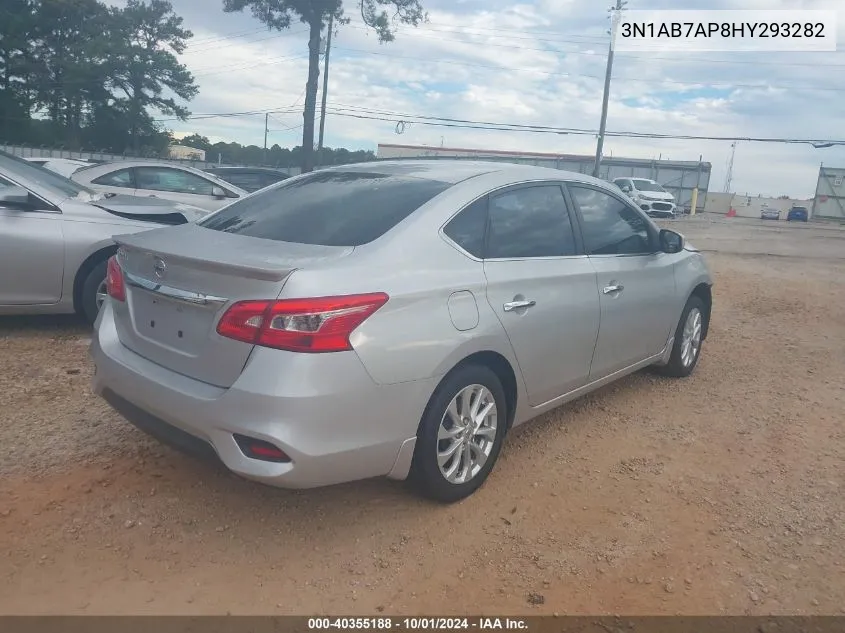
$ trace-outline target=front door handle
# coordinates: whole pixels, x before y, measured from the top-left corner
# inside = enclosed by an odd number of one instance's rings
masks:
[[[536,301],[532,300],[522,300],[518,301],[506,302],[503,306],[504,311],[507,312],[523,308],[528,308],[536,305]]]
[[[620,285],[608,285],[603,288],[602,292],[605,294],[611,294],[615,293],[620,292],[624,290],[624,286]]]

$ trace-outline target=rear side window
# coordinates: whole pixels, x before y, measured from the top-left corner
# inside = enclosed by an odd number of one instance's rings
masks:
[[[487,219],[487,197],[485,196],[471,204],[451,220],[444,229],[444,233],[459,246],[467,252],[478,258],[482,259]]]
[[[94,184],[109,186],[130,188],[134,188],[132,176],[130,169],[124,169],[112,172],[103,175],[91,181]]]
[[[567,256],[576,254],[575,239],[565,201],[560,187],[556,185],[544,185],[517,189],[492,198],[489,204],[489,231],[486,258],[522,258]]]
[[[219,173],[209,172],[217,177],[250,193],[258,190],[264,187],[263,178],[261,174],[245,172],[227,173]]]
[[[286,182],[277,187],[261,191],[232,204],[200,221],[199,225],[209,229],[286,242],[332,246],[359,246],[377,239],[424,204],[450,187],[451,183],[405,176],[353,171],[327,171],[315,172],[304,177]]]

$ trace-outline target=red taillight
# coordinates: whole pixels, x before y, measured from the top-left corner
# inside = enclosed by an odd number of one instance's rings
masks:
[[[230,307],[218,323],[217,332],[222,336],[257,345],[298,352],[334,352],[352,349],[348,336],[377,310],[385,304],[389,297],[383,293],[300,299],[291,299],[268,301],[253,300],[237,302]]]
[[[124,302],[126,298],[125,291],[125,286],[122,271],[114,255],[108,259],[106,281],[108,295],[117,301]]]

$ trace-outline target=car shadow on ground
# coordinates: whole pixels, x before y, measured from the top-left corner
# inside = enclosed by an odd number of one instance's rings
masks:
[[[348,513],[351,500],[362,509],[374,504],[389,503],[390,507],[399,512],[429,511],[433,508],[448,508],[448,504],[433,502],[414,494],[413,487],[409,482],[376,478],[302,490],[275,488],[245,479],[228,471],[221,462],[188,455],[159,442],[126,422],[115,419],[115,423],[130,426],[129,434],[137,440],[139,450],[129,458],[124,472],[130,472],[138,491],[154,486],[167,493],[178,494],[183,501],[182,510],[189,515],[202,516],[202,508],[215,507],[217,521],[257,524],[283,515],[295,525],[300,519],[292,519],[291,511],[301,512],[306,507],[318,515],[332,515],[339,507]],[[551,411],[511,431],[506,439],[501,460],[491,474],[490,479],[477,494],[464,501],[475,505],[476,500],[493,493],[522,472],[531,458],[547,444],[550,434],[584,430],[591,423],[580,414],[604,403],[612,394],[623,396],[631,391],[645,389],[666,379],[643,370]],[[111,474],[116,476],[122,469],[118,466]],[[359,518],[366,523],[366,511]]]
[[[63,315],[28,315],[0,316],[0,336],[6,336],[15,334],[36,333],[47,333],[52,332],[76,335],[90,335],[91,329],[84,319],[77,315]]]

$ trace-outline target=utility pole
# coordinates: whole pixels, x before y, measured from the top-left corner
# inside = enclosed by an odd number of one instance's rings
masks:
[[[724,187],[724,192],[728,193],[730,190],[732,182],[732,175],[736,145],[736,140],[731,145],[731,152],[729,161],[727,169],[726,177]]]
[[[597,178],[599,177],[600,168],[606,125],[611,77],[615,43],[616,27],[623,8],[627,3],[625,0],[616,0],[616,6],[610,9],[611,15],[611,27],[610,36],[611,36],[609,48],[604,86],[601,118],[594,167],[592,175]]]
[[[318,140],[318,148],[316,164],[318,166],[322,165],[322,155],[326,112],[330,51],[333,26],[333,14],[330,14],[329,18],[326,43],[326,47],[324,65],[323,88],[321,106],[321,115]]]
[[[264,136],[263,157],[263,161],[266,166],[267,162],[267,140],[268,136],[269,112],[265,114],[265,121]]]

